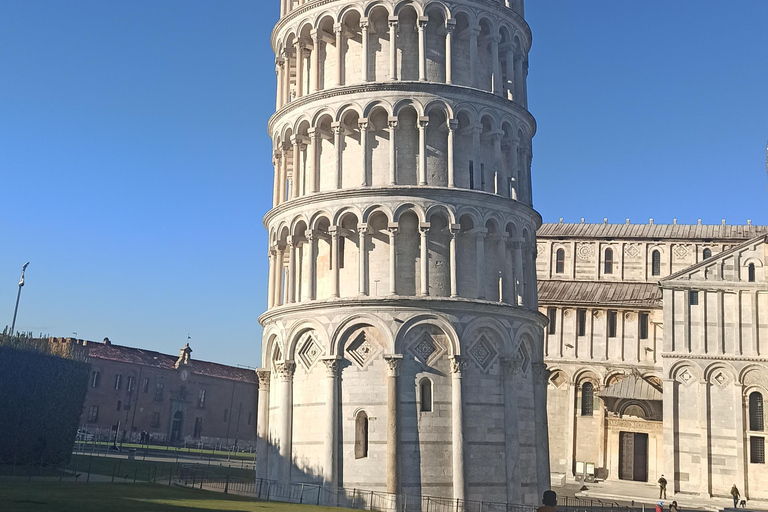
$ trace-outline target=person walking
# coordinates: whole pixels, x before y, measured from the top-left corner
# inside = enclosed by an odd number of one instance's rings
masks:
[[[659,487],[659,499],[667,499],[666,492],[667,481],[665,478],[663,474],[662,474],[658,481]]]
[[[733,499],[734,507],[735,508],[737,508],[739,502],[740,494],[740,493],[736,485],[737,484],[734,484],[731,490],[731,494]]]

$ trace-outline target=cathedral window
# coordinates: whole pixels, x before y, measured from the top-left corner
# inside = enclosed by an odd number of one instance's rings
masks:
[[[558,275],[564,273],[565,251],[562,249],[558,249],[556,253],[556,269],[555,271]]]
[[[660,251],[654,250],[652,253],[652,276],[659,276],[661,273],[661,256]]]
[[[761,437],[750,437],[750,462],[754,464],[765,464],[765,438]]]
[[[749,396],[749,427],[750,431],[764,431],[764,426],[763,401],[763,397],[760,392],[754,391]]]
[[[88,422],[92,423],[97,421],[98,419],[98,415],[99,407],[97,406],[90,406],[89,409],[88,418]]]
[[[99,387],[100,381],[100,371],[96,370],[95,369],[92,373],[91,378],[91,387],[95,388]]]
[[[586,309],[578,309],[577,314],[577,328],[578,336],[585,336],[586,328]]]
[[[355,458],[358,459],[368,457],[368,445],[369,423],[367,414],[363,411],[360,411],[356,417],[355,424]]]
[[[699,303],[699,296],[698,291],[689,291],[689,305],[698,305]]]
[[[556,312],[557,312],[556,308],[548,308],[548,316],[549,320],[548,329],[548,334],[556,334]]]
[[[648,313],[640,313],[638,319],[639,317],[639,335],[640,339],[648,339],[648,328],[649,318]]]
[[[703,259],[706,259],[711,258],[712,254],[711,250],[709,248],[705,248],[703,251]]]
[[[755,282],[756,278],[756,274],[755,265],[754,263],[750,263],[748,266],[748,281],[751,282]]]
[[[617,319],[618,315],[616,311],[608,311],[608,338],[615,338],[617,334]]]
[[[425,378],[421,380],[419,385],[420,397],[420,412],[432,412],[433,408],[433,395],[432,384],[431,379]]]
[[[116,390],[120,390],[122,386],[122,376],[121,374],[117,374],[115,377],[115,381],[114,388]]]
[[[581,394],[581,416],[593,416],[594,412],[594,387],[592,383],[587,382],[582,385]]]
[[[604,274],[612,274],[613,272],[614,261],[613,258],[613,252],[611,248],[606,248],[604,255]]]

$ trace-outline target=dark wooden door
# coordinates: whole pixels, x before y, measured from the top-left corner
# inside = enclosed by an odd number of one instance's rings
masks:
[[[623,480],[634,480],[634,472],[635,438],[634,433],[628,432],[620,432],[619,449],[619,478]]]
[[[633,479],[635,481],[647,482],[648,478],[648,434],[638,433],[634,433],[634,456]]]

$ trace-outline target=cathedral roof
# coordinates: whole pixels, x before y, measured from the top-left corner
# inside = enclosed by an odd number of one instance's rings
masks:
[[[642,400],[663,401],[663,393],[644,379],[637,375],[630,375],[625,378],[608,386],[597,394],[602,398],[629,399]]]
[[[575,281],[566,280],[540,280],[538,284],[539,301],[544,303],[571,304],[585,306],[591,304],[602,306],[628,307],[632,306],[653,307],[660,307],[662,296],[657,284],[653,283]]]
[[[697,224],[693,225],[675,224],[611,224],[603,223],[595,224],[573,223],[547,223],[541,225],[537,232],[537,237],[557,237],[639,239],[651,239],[700,240],[704,239],[721,240],[747,240],[762,234],[768,234],[768,226],[749,225],[728,225],[724,224],[710,225]]]

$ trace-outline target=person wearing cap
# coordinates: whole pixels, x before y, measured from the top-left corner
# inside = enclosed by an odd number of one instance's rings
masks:
[[[658,481],[659,486],[660,488],[659,499],[666,499],[666,491],[667,481],[664,476],[663,474],[662,474]]]
[[[663,506],[663,502],[661,501],[659,501],[656,506],[655,511],[656,512],[664,512]]]
[[[538,508],[536,512],[557,512],[556,506],[557,504],[557,496],[555,492],[551,490],[543,492],[543,498],[542,502],[544,506]]]

